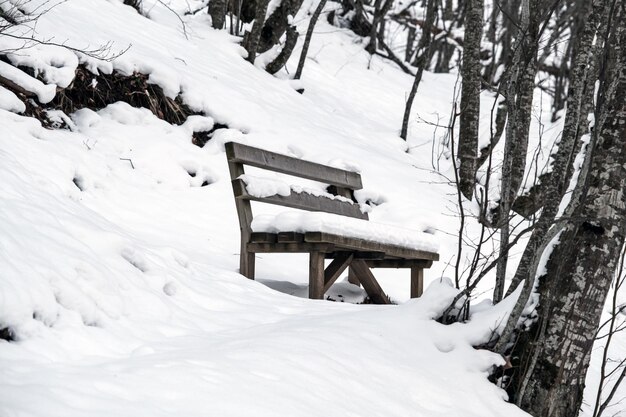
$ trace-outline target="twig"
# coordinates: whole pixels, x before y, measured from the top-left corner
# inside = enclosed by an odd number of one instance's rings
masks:
[[[135,167],[132,161],[132,159],[128,158],[119,158],[120,160],[127,161],[129,162],[133,170],[134,168],[135,170]]]

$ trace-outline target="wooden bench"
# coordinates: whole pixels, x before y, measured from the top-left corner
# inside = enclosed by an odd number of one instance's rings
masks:
[[[310,211],[326,212],[368,221],[367,213],[362,212],[354,197],[354,191],[362,188],[361,176],[357,173],[299,159],[229,141],[225,146],[241,233],[240,273],[249,278],[255,279],[255,253],[309,253],[309,299],[323,299],[325,293],[348,267],[348,280],[354,284],[362,284],[373,303],[386,304],[390,302],[369,268],[406,268],[411,270],[411,298],[419,297],[423,290],[423,271],[439,258],[437,253],[418,250],[396,245],[385,244],[371,240],[326,233],[322,231],[263,233],[253,232],[252,227],[253,216],[250,201],[255,201]],[[246,183],[243,178],[245,165],[329,184],[327,190],[331,194],[345,198],[331,198],[306,192],[292,192],[288,195],[255,196],[248,192]],[[325,269],[324,259],[333,259]]]

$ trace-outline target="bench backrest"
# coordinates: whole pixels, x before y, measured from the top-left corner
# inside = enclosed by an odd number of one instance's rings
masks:
[[[320,211],[367,220],[367,213],[362,213],[359,206],[354,199],[353,191],[361,189],[362,185],[360,174],[304,160],[233,142],[225,143],[226,152],[237,208],[242,234],[249,234],[252,217],[250,201],[255,201],[311,211]],[[253,196],[247,192],[245,182],[238,177],[245,174],[244,165],[246,165],[328,184],[330,193],[349,199],[352,203],[343,199],[333,199],[304,192],[297,193],[292,192],[287,196],[276,195],[264,197]]]

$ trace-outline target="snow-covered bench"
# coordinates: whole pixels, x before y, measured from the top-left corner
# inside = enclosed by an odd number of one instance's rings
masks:
[[[439,258],[433,236],[425,233],[369,222],[367,213],[355,200],[354,191],[362,188],[361,176],[357,173],[319,164],[229,141],[225,145],[241,232],[240,273],[254,280],[255,253],[309,253],[309,299],[323,299],[324,294],[343,272],[349,267],[349,282],[363,285],[372,302],[382,304],[390,302],[369,268],[407,268],[411,270],[411,297],[419,297],[423,289],[423,269],[428,268]],[[258,180],[245,174],[244,165],[250,166],[328,184],[327,192],[305,189],[270,180]],[[253,218],[250,201],[256,201],[309,211],[283,213],[276,216],[260,216]],[[327,258],[332,260],[325,269],[324,262]]]

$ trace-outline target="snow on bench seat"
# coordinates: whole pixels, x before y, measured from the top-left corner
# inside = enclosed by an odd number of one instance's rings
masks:
[[[301,212],[289,211],[274,215],[256,215],[251,224],[253,232],[264,232],[268,233],[291,232],[303,233],[310,232],[318,232],[358,239],[425,252],[437,253],[439,248],[438,240],[434,235],[420,231],[407,229],[391,225],[320,212]]]

